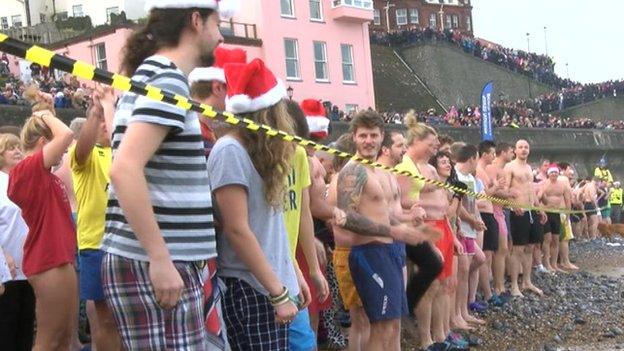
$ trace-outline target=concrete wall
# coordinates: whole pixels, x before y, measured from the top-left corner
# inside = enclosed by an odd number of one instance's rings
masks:
[[[495,130],[496,141],[504,141],[512,144],[519,139],[526,139],[531,146],[530,162],[538,163],[541,158],[545,157],[558,162],[568,162],[575,166],[579,175],[584,177],[592,172],[601,156],[606,155],[610,164],[610,168],[616,178],[624,180],[624,132],[616,131],[573,129],[514,129],[500,128]],[[437,131],[441,134],[446,134],[458,141],[463,141],[477,144],[480,140],[480,132],[478,128],[468,128],[436,127]],[[348,124],[340,122],[332,122],[330,140],[334,140],[348,129]],[[387,125],[391,128],[406,129],[402,125]]]
[[[601,99],[588,103],[566,109],[560,112],[563,116],[575,118],[587,117],[597,121],[604,120],[624,120],[624,97],[610,97]]]

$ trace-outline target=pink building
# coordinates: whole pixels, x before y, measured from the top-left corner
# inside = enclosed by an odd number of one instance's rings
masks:
[[[285,81],[286,86],[292,88],[293,99],[300,100],[314,98],[330,102],[345,111],[375,107],[371,55],[369,41],[369,24],[373,19],[373,6],[371,0],[244,0],[244,6],[232,20],[221,23],[226,45],[241,47],[247,51],[249,59],[262,58],[274,73]],[[122,47],[132,28],[118,27],[88,34],[51,45],[50,48],[60,54],[115,72],[119,71]],[[20,64],[13,61],[10,65],[13,74],[19,74]],[[28,62],[21,62],[24,67]]]
[[[271,1],[249,0],[244,2],[245,6],[232,20],[233,25],[230,30],[237,37],[253,34],[245,23],[254,25],[255,37],[261,41],[258,45],[235,45],[247,50],[249,58],[261,57],[276,75],[282,78],[287,86],[293,87],[293,99],[317,98],[326,101],[330,101],[344,111],[375,107],[371,55],[369,41],[369,24],[373,19],[373,7],[371,0],[289,0]]]

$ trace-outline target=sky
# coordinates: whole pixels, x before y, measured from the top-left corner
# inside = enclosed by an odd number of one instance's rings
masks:
[[[542,54],[546,53],[554,59],[556,73],[560,76],[584,83],[594,83],[609,80],[624,79],[624,1],[619,0],[472,0],[473,12],[473,26],[475,36],[515,49],[527,50],[527,33],[529,33],[529,51]]]

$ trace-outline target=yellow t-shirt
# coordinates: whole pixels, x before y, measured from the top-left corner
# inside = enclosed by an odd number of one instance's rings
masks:
[[[599,168],[601,167],[596,167],[593,175],[605,181],[613,183],[613,177],[609,169],[605,169],[603,170]]]
[[[395,167],[397,169],[401,171],[408,171],[415,175],[422,175],[416,165],[408,155],[404,155],[402,162]],[[412,185],[409,196],[415,200],[419,200],[420,192],[425,185],[425,181],[412,178],[411,177]]]
[[[293,159],[291,172],[287,178],[288,187],[284,204],[284,221],[288,236],[291,256],[294,260],[298,240],[300,220],[301,216],[302,190],[311,185],[309,165],[305,149],[301,146],[297,146]]]
[[[96,145],[86,160],[83,165],[78,165],[75,159],[75,145],[69,150],[70,162],[74,190],[78,206],[77,209],[77,230],[78,246],[79,250],[92,249],[99,249],[104,234],[105,224],[105,216],[108,199],[109,172],[112,161],[112,152],[110,147],[103,147]]]

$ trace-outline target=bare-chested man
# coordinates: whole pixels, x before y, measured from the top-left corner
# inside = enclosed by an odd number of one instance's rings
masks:
[[[575,271],[579,269],[576,265],[572,264],[569,257],[569,241],[574,238],[573,225],[575,214],[561,216],[563,219],[562,223],[563,227],[559,242],[559,256],[561,263],[559,266],[565,270]],[[561,171],[559,179],[565,181],[568,186],[571,193],[570,197],[571,201],[571,208],[574,209],[575,202],[576,200],[579,208],[583,205],[580,202],[574,195],[572,187],[575,172],[571,165],[565,162],[561,162],[558,166]],[[579,218],[577,214],[577,219]]]
[[[485,299],[490,305],[497,306],[503,305],[504,301],[500,299],[498,295],[492,294],[492,290],[490,286],[490,281],[492,277],[491,269],[494,253],[498,251],[499,235],[499,228],[498,223],[494,216],[494,206],[492,202],[484,199],[479,199],[476,204],[486,227],[485,231],[479,234],[478,241],[485,255],[486,263],[479,268],[479,285]],[[486,169],[494,160],[496,156],[496,146],[494,142],[486,140],[479,144],[479,159],[477,163],[476,173],[476,177],[482,181],[487,195],[493,195],[502,188],[495,178],[491,178]]]
[[[334,257],[336,272],[339,283],[348,290],[366,302],[363,307],[355,298],[347,298],[345,302],[356,322],[359,323],[366,318],[370,321],[370,337],[366,340],[350,339],[350,349],[379,350],[391,348],[398,337],[400,318],[407,313],[407,309],[399,247],[394,243],[394,239],[411,244],[418,244],[425,238],[420,230],[405,224],[400,224],[391,217],[388,203],[375,169],[350,160],[342,169],[338,175],[337,180],[330,188],[330,197],[335,196],[338,207],[346,213],[345,220],[336,223],[347,230],[335,231],[337,248],[335,253],[338,253],[338,244],[351,247],[348,256],[349,277],[337,271],[344,265],[344,254],[340,258]],[[372,111],[362,111],[350,122],[358,157],[370,160],[376,160],[384,133],[384,123],[380,115]]]
[[[495,253],[492,264],[493,278],[493,292],[499,296],[505,292],[505,274],[506,260],[509,254],[508,239],[508,232],[506,214],[507,210],[500,205],[494,204],[494,215],[498,224],[499,232],[498,245],[498,249]],[[498,198],[507,199],[511,198],[511,190],[505,188],[505,175],[504,168],[507,163],[511,162],[514,156],[514,147],[506,143],[499,143],[496,147],[496,157],[492,163],[485,168],[490,180],[494,183],[492,194]]]
[[[538,191],[538,199],[544,207],[552,209],[571,209],[571,194],[569,182],[566,177],[560,177],[560,170],[556,164],[552,164],[547,170],[547,179],[541,182]],[[543,261],[545,268],[549,271],[558,271],[559,242],[559,238],[562,228],[562,224],[568,224],[563,222],[561,214],[556,212],[547,212],[547,221],[544,225],[544,240],[542,250],[544,257]],[[568,218],[564,218],[566,222]]]
[[[588,230],[589,238],[593,240],[597,238],[597,226],[599,222],[599,217],[596,211],[597,209],[597,204],[598,192],[596,183],[599,179],[598,177],[594,176],[585,184],[581,191],[580,196],[583,202],[584,210],[587,211],[586,214],[588,221]]]
[[[522,290],[530,290],[542,296],[542,291],[533,284],[531,278],[534,245],[541,245],[543,233],[539,222],[545,222],[545,214],[516,208],[510,213],[511,233],[513,244],[510,274],[511,278],[511,296],[523,296],[518,281],[521,267],[523,272]],[[531,167],[527,162],[530,151],[530,146],[526,140],[518,140],[515,149],[516,158],[505,166],[506,189],[515,189],[512,199],[515,203],[531,206],[536,204],[532,185],[533,181],[533,173]]]

